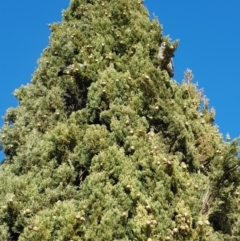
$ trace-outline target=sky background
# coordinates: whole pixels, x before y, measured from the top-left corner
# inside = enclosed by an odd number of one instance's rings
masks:
[[[232,139],[240,135],[239,121],[240,113],[239,109],[240,97],[239,93],[240,85],[239,65],[240,47],[240,0],[234,0],[229,1],[223,0],[203,0],[199,1],[187,0],[174,0],[170,1],[156,0],[145,0],[144,4],[147,8],[151,16],[156,15],[163,26],[163,35],[169,35],[174,40],[179,39],[180,43],[174,57],[175,74],[174,79],[181,84],[184,72],[188,67],[193,71],[194,77],[194,82],[197,82],[199,87],[204,89],[205,94],[210,101],[210,107],[214,107],[216,111],[216,123],[224,137],[229,133]],[[62,18],[61,11],[69,6],[69,0],[61,0],[55,1],[51,0],[31,1],[23,0],[21,1],[11,0],[1,2],[0,15],[1,32],[0,43],[0,70],[1,74],[0,81],[0,116],[3,117],[7,108],[17,106],[17,101],[12,94],[14,90],[21,86],[31,82],[31,76],[37,67],[37,61],[40,57],[43,50],[49,43],[50,32],[47,24],[55,22],[60,22]],[[0,118],[0,127],[4,123]],[[4,155],[0,153],[0,161]]]

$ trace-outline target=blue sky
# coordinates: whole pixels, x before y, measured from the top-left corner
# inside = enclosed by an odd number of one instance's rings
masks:
[[[238,72],[240,62],[238,58],[240,55],[240,11],[240,0],[234,0],[229,1],[223,0],[202,0],[200,1],[186,0],[177,1],[146,0],[145,3],[150,13],[156,15],[163,26],[163,31],[165,35],[169,35],[173,40],[180,39],[179,47],[175,54],[174,62],[175,70],[175,74],[174,78],[180,83],[183,78],[183,72],[188,68],[192,69],[194,76],[194,82],[198,83],[199,88],[203,88],[208,99],[210,99],[210,106],[216,110],[216,122],[224,138],[228,132],[231,138],[239,137],[240,133],[239,118],[240,120],[240,96],[239,92],[240,88],[240,76]]]
[[[150,14],[158,17],[160,22],[163,26],[163,31],[164,35],[169,35],[173,40],[180,39],[180,43],[174,59],[175,73],[174,79],[179,82],[182,82],[184,72],[188,67],[193,71],[194,77],[194,82],[198,82],[199,88],[203,88],[207,97],[210,99],[210,106],[215,108],[216,112],[216,122],[224,136],[229,133],[232,138],[240,136],[239,120],[240,114],[239,109],[240,97],[239,93],[240,85],[240,77],[238,72],[240,62],[237,57],[240,56],[240,13],[239,15],[240,4],[240,0],[233,0],[229,1],[223,0],[203,0],[199,1],[187,0],[174,0],[170,1],[152,0],[145,0],[144,4],[148,9]],[[56,1],[50,0],[32,1],[22,0],[22,1],[10,0],[1,2],[0,15],[1,31],[0,44],[1,48],[0,53],[0,69],[1,73],[0,90],[0,115],[3,116],[7,108],[13,106],[17,106],[17,101],[12,94],[15,89],[30,82],[31,76],[37,67],[37,61],[40,57],[42,50],[48,45],[50,33],[47,23],[62,21],[61,11],[69,6],[69,0],[60,0]],[[0,124],[2,126],[2,118]]]

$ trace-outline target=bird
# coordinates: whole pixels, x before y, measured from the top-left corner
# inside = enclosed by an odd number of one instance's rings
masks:
[[[166,57],[164,51],[165,53],[166,43],[164,42],[162,42],[159,48],[158,57],[161,60],[163,64],[162,63],[163,69],[165,69],[168,73],[170,77],[173,77],[174,75],[174,68],[173,61],[172,57],[168,58]]]
[[[167,64],[166,69],[168,73],[171,78],[174,76],[174,70],[173,59],[171,58],[169,63]]]
[[[58,76],[66,75],[70,75],[72,70],[73,72],[74,70],[75,64],[71,64],[71,65],[66,66],[62,67],[61,66],[58,72]],[[84,64],[80,63],[77,63],[76,66],[77,64],[80,68],[84,68]]]
[[[164,59],[164,52],[166,45],[166,43],[164,42],[162,42],[160,47],[159,50],[158,54],[158,58],[162,60]]]

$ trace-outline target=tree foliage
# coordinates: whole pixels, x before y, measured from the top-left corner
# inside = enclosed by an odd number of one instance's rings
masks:
[[[72,0],[68,9],[64,11],[62,22],[51,24],[50,28],[52,32],[49,45],[43,52],[37,69],[30,84],[21,87],[14,92],[19,101],[18,107],[8,109],[4,118],[4,125],[1,130],[1,146],[6,156],[0,170],[0,239],[10,241],[49,240],[73,241],[86,240],[91,241],[100,240],[141,240],[145,241],[166,240],[239,240],[239,172],[238,141],[225,142],[214,123],[214,110],[209,108],[208,100],[192,81],[193,76],[190,70],[186,70],[183,82],[179,84],[170,78],[165,68],[167,58],[171,58],[178,45],[178,41],[172,42],[162,34],[162,29],[157,19],[150,20],[147,11],[140,0]],[[161,42],[166,42],[165,59],[157,58]],[[68,74],[59,77],[57,74],[60,68],[73,64]],[[84,68],[78,68],[78,63],[84,64]]]

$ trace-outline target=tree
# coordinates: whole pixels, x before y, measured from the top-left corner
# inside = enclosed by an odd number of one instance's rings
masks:
[[[179,84],[170,78],[167,67],[178,44],[163,36],[161,27],[157,19],[150,20],[146,9],[139,0],[72,0],[68,9],[64,11],[62,23],[50,24],[51,32],[50,45],[43,51],[38,67],[29,85],[22,86],[14,93],[19,101],[18,107],[8,109],[4,118],[5,123],[1,130],[1,145],[6,157],[1,165],[0,176],[0,239],[13,241],[82,240],[148,240],[239,240],[239,175],[238,140],[225,142],[214,123],[214,110],[209,108],[208,100],[192,81],[193,77],[191,70],[186,70],[183,83]],[[163,58],[158,57],[160,45],[165,42]],[[58,75],[59,71],[67,70],[64,75]]]

